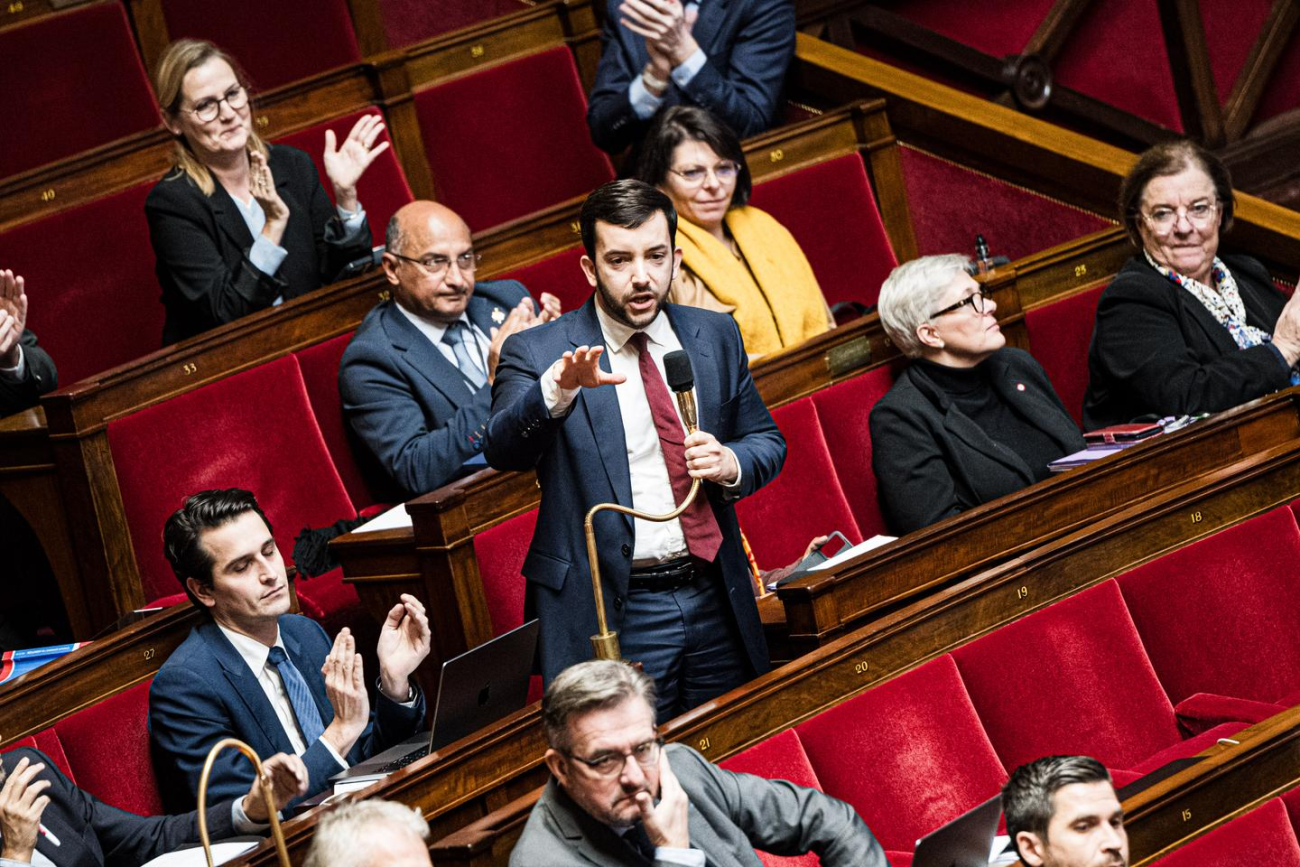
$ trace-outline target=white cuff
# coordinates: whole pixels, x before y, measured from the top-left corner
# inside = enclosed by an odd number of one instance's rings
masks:
[[[683,867],[706,867],[705,853],[701,850],[692,848],[656,847],[655,854],[655,861],[679,865]]]
[[[721,485],[724,491],[731,492],[737,491],[741,485],[743,477],[743,469],[733,450],[724,446],[724,449],[730,454],[737,468],[737,476],[731,483]]]
[[[318,740],[325,748],[330,755],[334,758],[342,770],[346,770],[350,767],[346,760],[341,756],[329,742],[322,737]]]
[[[15,382],[21,382],[25,375],[25,353],[24,355],[22,344],[18,342],[17,347],[19,356],[19,360],[16,366],[8,368],[0,368],[0,378]]]
[[[682,63],[671,71],[670,75],[674,83],[680,88],[685,88],[704,66],[708,58],[701,47],[697,47],[696,51]]]
[[[269,827],[269,823],[264,824],[255,822],[249,818],[243,807],[243,797],[234,800],[232,804],[232,824],[235,831],[239,834],[244,835],[260,833]]]
[[[640,120],[647,120],[654,115],[663,102],[663,96],[653,96],[645,86],[639,73],[633,80],[629,88],[628,95],[633,111]]]
[[[541,376],[540,383],[544,403],[552,419],[567,415],[581,388],[565,389],[561,388],[556,381],[555,375],[562,363],[562,358],[553,363]]]
[[[274,276],[288,256],[288,250],[270,241],[264,236],[259,234],[249,252],[249,261],[256,269],[269,276]]]

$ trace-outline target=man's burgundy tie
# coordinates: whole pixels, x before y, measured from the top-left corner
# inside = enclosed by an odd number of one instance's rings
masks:
[[[678,505],[684,500],[691,483],[684,453],[684,429],[675,409],[672,397],[647,346],[647,336],[642,332],[634,333],[629,341],[639,354],[639,370],[659,438],[675,501]],[[721,545],[722,534],[707,497],[702,490],[692,504],[679,518],[690,554],[707,562],[713,562]]]

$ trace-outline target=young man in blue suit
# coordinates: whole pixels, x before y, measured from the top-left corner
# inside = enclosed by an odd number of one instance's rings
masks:
[[[376,708],[370,709],[361,657],[347,627],[332,642],[316,621],[289,613],[290,597],[285,566],[268,521],[251,493],[238,488],[195,493],[169,518],[164,529],[165,554],[194,604],[209,615],[163,665],[151,685],[149,723],[159,781],[172,809],[190,809],[196,804],[200,774],[209,750],[220,738],[235,737],[246,742],[260,755],[285,752],[301,756],[310,775],[306,798],[327,788],[329,777],[413,735],[424,721],[425,701],[410,677],[430,650],[430,632],[423,604],[405,593],[383,623],[377,649],[380,671]],[[209,798],[224,799],[244,792],[252,779],[252,765],[231,750],[219,755],[209,779]]]
[[[518,281],[475,282],[477,256],[467,224],[449,208],[427,200],[404,205],[389,221],[383,266],[393,297],[380,303],[365,317],[342,357],[339,378],[344,415],[357,435],[408,499],[430,491],[466,473],[483,467],[481,448],[490,402],[490,388],[502,342],[511,334],[559,315],[559,300],[543,293],[540,311]]]
[[[784,462],[785,442],[753,385],[738,328],[729,316],[663,302],[682,255],[675,245],[676,214],[667,196],[640,181],[606,183],[588,198],[580,215],[586,279],[597,291],[583,307],[551,323],[512,336],[502,348],[485,451],[490,465],[503,469],[536,469],[543,492],[537,527],[524,566],[528,609],[541,619],[541,667],[548,682],[564,668],[592,656],[589,640],[597,625],[582,519],[596,503],[615,502],[651,513],[668,513],[683,499],[692,477],[704,483],[696,503],[679,519],[657,524],[606,511],[595,519],[606,615],[619,636],[624,657],[641,663],[658,684],[661,721],[735,687],[769,667],[767,652],[733,504],[773,479]],[[700,430],[687,436],[664,381],[664,355],[682,348],[690,355]]]
[[[662,107],[683,104],[705,108],[745,138],[767,130],[776,119],[783,83],[795,46],[795,10],[791,0],[608,0],[601,58],[590,99],[587,119],[594,143],[609,153],[619,153],[642,138],[650,118]]]

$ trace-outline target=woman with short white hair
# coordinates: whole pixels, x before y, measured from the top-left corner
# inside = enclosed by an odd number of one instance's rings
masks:
[[[1041,366],[1025,351],[1007,347],[996,317],[996,301],[970,275],[969,258],[958,255],[926,256],[895,268],[883,285],[877,305],[883,326],[894,344],[913,361],[871,412],[870,428],[873,462],[882,509],[890,531],[901,536],[1049,477],[1048,463],[1086,446]]]

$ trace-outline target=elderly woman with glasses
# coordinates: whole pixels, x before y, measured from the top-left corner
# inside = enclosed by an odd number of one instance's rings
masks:
[[[145,204],[166,316],[162,343],[170,344],[315,289],[333,280],[349,263],[370,253],[371,232],[356,194],[356,182],[388,143],[374,144],[384,127],[377,115],[364,116],[337,147],[333,132],[326,132],[325,169],[334,189],[336,206],[322,188],[315,165],[306,153],[286,146],[265,144],[254,131],[247,85],[233,60],[210,42],[185,39],[169,45],[158,66],[154,82],[165,124],[176,138],[175,166],[152,190]]]
[[[1264,265],[1247,256],[1218,255],[1220,236],[1231,227],[1235,200],[1228,171],[1218,158],[1193,142],[1179,141],[1158,145],[1144,152],[1122,183],[1119,204],[1127,233],[1139,252],[1123,267],[1101,296],[1088,360],[1090,377],[1084,408],[1085,428],[1090,429],[1147,418],[1220,411],[1300,382],[1300,299],[1287,300],[1275,287]]]
[[[1025,351],[1008,347],[995,316],[997,304],[969,274],[969,258],[958,255],[922,257],[895,268],[883,285],[878,304],[881,321],[892,342],[913,361],[870,413],[871,456],[884,516],[891,532],[901,536],[1049,477],[1048,463],[1086,446],[1040,365]]]
[[[798,344],[831,328],[834,323],[811,267],[792,234],[766,212],[748,204],[752,183],[739,139],[731,129],[707,111],[693,106],[673,106],[655,117],[636,157],[636,177],[667,193],[679,215],[677,238],[684,260],[669,294],[669,301],[731,314],[736,321],[750,357],[757,357]]]

